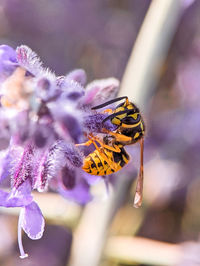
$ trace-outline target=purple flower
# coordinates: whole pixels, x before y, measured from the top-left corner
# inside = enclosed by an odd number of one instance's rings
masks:
[[[45,222],[40,209],[38,205],[33,201],[31,203],[23,208],[22,209],[19,216],[18,229],[18,241],[21,255],[20,258],[24,258],[28,256],[24,252],[21,240],[20,232],[22,228],[25,231],[29,238],[33,239],[34,240],[39,239],[42,237],[44,229]]]
[[[37,76],[42,74],[43,73],[51,75],[51,74],[54,75],[47,69],[43,68],[43,64],[37,54],[33,51],[27,46],[26,45],[22,45],[18,47],[17,46],[16,53],[17,61],[21,67],[25,68],[26,70],[34,76]]]
[[[10,170],[12,179],[11,184],[11,192],[6,192],[0,189],[0,206],[7,207],[22,207],[19,218],[18,227],[18,240],[21,256],[19,257],[23,258],[27,256],[23,249],[21,237],[21,229],[23,229],[31,239],[38,239],[42,236],[44,229],[44,219],[40,210],[37,204],[33,200],[31,193],[33,186],[33,176],[34,172],[33,170],[34,162],[33,164],[34,156],[34,150],[32,145],[27,145],[27,146],[22,153],[20,149],[14,150],[10,149],[4,156],[4,164],[2,165],[3,169],[2,173],[6,170]],[[17,160],[14,160],[13,156],[17,156]],[[5,163],[7,159],[7,164]]]
[[[62,183],[60,183],[59,189],[59,193],[66,198],[70,200],[78,202],[80,204],[85,204],[92,199],[92,197],[90,193],[90,187],[86,180],[84,178],[83,171],[78,170],[80,169],[75,169],[71,170],[67,167],[64,167],[61,174],[62,178]]]
[[[82,69],[76,69],[72,71],[66,76],[66,79],[71,80],[73,80],[79,83],[80,85],[84,86],[86,84],[87,78],[85,71]]]
[[[7,77],[11,75],[18,65],[16,58],[16,53],[14,49],[7,45],[0,45],[0,79],[1,81],[6,79]]]
[[[106,101],[115,97],[117,93],[119,86],[119,82],[117,79],[113,78],[107,78],[109,79],[96,80],[88,84],[86,88],[86,93],[84,98],[83,99],[83,103],[87,105],[91,105],[89,104],[96,105],[102,103]]]
[[[17,189],[14,185],[9,193],[2,190],[0,190],[0,206],[7,207],[22,207],[21,211],[20,212],[18,224],[18,241],[20,252],[20,258],[24,258],[28,256],[24,251],[22,243],[22,239],[21,230],[22,229],[25,231],[29,238],[33,239],[37,239],[41,238],[44,230],[44,219],[41,212],[39,207],[33,200],[33,198],[30,193],[31,193],[31,187],[30,180],[27,179],[27,180],[21,183]]]
[[[103,120],[107,117],[107,114],[103,113],[95,113],[88,115],[84,117],[84,121],[83,123],[85,131],[89,133],[89,132],[93,132],[100,133],[102,132],[102,124]],[[104,128],[108,130],[113,131],[117,129],[117,126],[111,123],[110,120],[109,120],[104,123]]]
[[[55,145],[57,145],[57,149],[61,152],[64,160],[63,166],[60,171],[58,176],[57,185],[57,189],[60,194],[70,200],[78,202],[80,204],[85,204],[92,199],[92,197],[90,193],[90,186],[85,174],[86,174],[81,168],[83,164],[83,155],[78,148],[77,148],[73,145],[68,143],[68,144],[62,141],[60,141]]]
[[[27,256],[23,249],[21,237],[22,228],[31,239],[38,239],[42,236],[44,229],[44,219],[38,205],[34,202],[31,193],[33,189],[40,192],[47,191],[49,187],[63,196],[80,204],[85,204],[92,199],[89,187],[102,177],[96,176],[90,176],[82,170],[84,155],[75,144],[86,141],[85,134],[101,132],[102,122],[108,114],[99,114],[95,111],[91,111],[91,106],[98,104],[116,95],[119,84],[118,80],[113,78],[102,80],[97,80],[89,84],[84,88],[87,79],[85,71],[81,69],[74,70],[65,76],[58,77],[45,67],[36,53],[26,46],[18,46],[15,52],[10,46],[0,46],[1,55],[0,59],[1,81],[0,136],[6,142],[5,151],[0,152],[0,186],[11,184],[10,192],[0,190],[0,206],[7,207],[21,207],[18,226],[18,242],[22,259]],[[107,129],[114,130],[113,126],[108,120],[104,125]]]

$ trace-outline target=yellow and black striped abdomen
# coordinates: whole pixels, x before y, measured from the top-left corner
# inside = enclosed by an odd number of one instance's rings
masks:
[[[101,151],[97,150],[87,156],[84,160],[83,166],[82,169],[86,172],[92,175],[108,175],[118,171],[125,165],[127,164],[129,160],[129,156],[126,152],[124,148],[122,147],[120,152],[114,152],[109,150],[105,148],[101,149]]]

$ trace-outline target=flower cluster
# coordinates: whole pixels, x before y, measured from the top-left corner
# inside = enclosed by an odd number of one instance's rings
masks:
[[[44,228],[44,219],[39,207],[31,195],[31,190],[47,191],[48,187],[60,193],[65,197],[81,204],[87,203],[92,197],[90,193],[90,186],[97,177],[92,178],[81,169],[84,155],[75,145],[84,141],[85,135],[89,132],[101,132],[101,123],[107,114],[99,114],[91,111],[91,106],[104,101],[115,96],[117,92],[119,84],[118,80],[111,78],[94,81],[86,86],[86,75],[83,69],[75,70],[66,75],[58,77],[43,65],[37,54],[25,45],[20,46],[15,50],[6,45],[0,45],[0,151],[0,177],[1,187],[7,188],[10,183],[10,190],[0,189],[0,206],[7,207],[21,207],[18,226],[18,242],[22,259],[27,256],[23,249],[21,238],[21,230],[22,228],[31,239],[38,239],[42,236]]]

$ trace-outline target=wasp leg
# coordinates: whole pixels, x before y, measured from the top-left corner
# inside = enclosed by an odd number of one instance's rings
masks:
[[[139,175],[137,180],[136,191],[134,199],[134,207],[138,208],[139,207],[140,207],[142,203],[143,193],[143,178],[144,180],[143,171],[143,156],[144,144],[144,140],[145,139],[141,138],[140,143],[140,168]]]
[[[117,170],[117,166],[115,165],[114,161],[111,161],[109,157],[105,154],[104,149],[105,149],[105,145],[96,137],[89,135],[91,136],[88,136],[95,147],[97,151],[98,150],[104,160],[106,161],[110,168],[114,170],[115,171]],[[97,141],[100,145],[100,148],[96,143]],[[107,147],[111,148],[110,146]]]
[[[89,140],[87,142],[79,144],[74,145],[77,146],[90,146],[92,143],[95,147],[97,151],[98,150],[102,157],[107,163],[110,167],[111,169],[115,170],[117,168],[113,162],[111,161],[110,160],[104,152],[104,148],[108,149],[115,152],[120,152],[121,150],[117,147],[115,145],[116,148],[106,145],[102,142],[96,137],[95,137],[91,134],[88,136]],[[99,148],[96,143],[97,141],[100,145],[100,147]]]
[[[90,146],[93,142],[90,140],[86,141],[88,142],[77,144],[74,145],[76,146]]]
[[[106,133],[115,137],[116,141],[123,142],[133,141],[132,140],[132,138],[121,134],[110,131],[106,129],[102,129],[102,132],[105,133]]]
[[[116,145],[112,146],[114,147],[104,144],[101,140],[97,139],[99,138],[93,137],[94,140],[100,144],[100,149],[97,145],[95,146],[99,151],[104,159],[112,169],[117,170],[118,166],[117,164],[117,167],[115,162],[114,164],[114,159],[112,154],[112,160],[110,165],[110,160],[104,152],[104,149],[107,149],[114,152],[120,153],[121,151],[121,149]],[[97,143],[93,143],[94,145]]]
[[[95,137],[93,137],[94,140],[100,144],[100,146],[114,152],[120,153],[121,151],[121,149],[116,145],[110,146],[103,143],[102,141]]]

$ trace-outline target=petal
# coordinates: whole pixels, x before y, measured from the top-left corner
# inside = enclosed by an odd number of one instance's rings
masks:
[[[83,178],[86,180],[89,185],[93,185],[97,183],[101,180],[102,180],[102,176],[92,175],[85,172],[83,174]]]
[[[78,82],[79,83],[83,86],[85,85],[87,79],[85,71],[82,69],[76,69],[72,71],[68,74],[67,74],[66,78],[69,80],[73,80]]]
[[[90,187],[89,186],[84,179],[81,179],[76,185],[73,189],[69,190],[67,190],[60,186],[59,191],[59,193],[63,196],[68,199],[76,202],[80,204],[85,204],[91,200],[92,198],[92,197],[89,190]]]
[[[36,240],[34,239],[39,239],[41,238],[43,234],[44,228],[45,223],[44,218],[38,205],[34,202],[32,202],[32,203],[24,207],[23,211],[22,209],[21,223],[21,226],[28,236],[30,238]]]
[[[83,112],[77,108],[77,107],[72,101],[68,100],[62,98],[62,101],[60,100],[56,102],[48,104],[48,107],[56,123],[55,129],[57,134],[59,134],[59,137],[62,138],[67,141],[71,138],[77,143],[79,142],[81,138],[83,133],[82,130],[82,123],[83,115],[82,117]]]
[[[75,187],[76,183],[76,173],[75,169],[70,169],[66,166],[62,168],[61,173],[62,180],[63,184],[67,190],[71,190]]]
[[[35,124],[34,126],[33,133],[32,138],[33,136],[34,145],[38,148],[45,148],[49,146],[54,140],[54,133],[53,129],[50,125],[46,124]]]
[[[21,207],[26,205],[30,203],[32,200],[33,199],[31,195],[29,195],[22,197],[16,197],[11,196],[11,194],[7,192],[0,190],[0,206],[7,207]]]
[[[10,163],[10,159],[9,152],[8,150],[2,150],[4,151],[0,151],[0,182],[1,182],[9,176]]]
[[[42,67],[42,63],[40,59],[35,52],[32,51],[29,47],[25,45],[20,45],[22,46],[17,47],[16,52],[17,56],[17,60],[20,66],[21,66],[28,70],[31,74],[36,75],[42,72],[43,68]]]
[[[40,98],[44,101],[48,101],[55,97],[57,97],[58,93],[58,90],[56,88],[56,84],[54,76],[49,75],[49,78],[47,74],[46,77],[43,73],[43,76],[37,80],[35,89],[36,95],[36,97]]]
[[[0,58],[4,60],[10,60],[10,61],[15,63],[17,62],[16,59],[16,54],[15,50],[11,47],[7,45],[0,45]]]
[[[0,78],[1,80],[5,80],[7,77],[11,75],[16,68],[17,66],[16,57],[16,53],[14,49],[7,45],[0,45]]]
[[[8,200],[10,193],[0,190],[0,206],[7,207],[15,207],[12,205],[15,205],[14,201],[10,200],[10,201]]]
[[[113,78],[106,78],[108,79],[96,80],[87,85],[86,89],[86,93],[84,98],[83,99],[83,103],[86,104],[90,104],[94,105],[102,103],[106,101],[115,97],[118,91],[119,87],[119,82],[117,79]]]
[[[69,113],[68,115],[67,113],[61,118],[60,123],[62,126],[63,130],[67,131],[71,137],[75,142],[75,143],[79,143],[82,135],[82,128],[80,122],[76,116]]]
[[[25,206],[31,203],[33,199],[30,193],[31,191],[31,186],[29,181],[25,181],[17,190],[15,189],[14,189],[10,192],[11,193],[0,190],[0,206],[7,207],[20,207]]]
[[[73,102],[77,101],[77,100],[83,96],[84,96],[85,92],[85,91],[81,84],[76,81],[72,79],[71,80],[67,79],[66,78],[62,85],[62,91],[63,89],[62,98],[66,99],[66,98]]]

